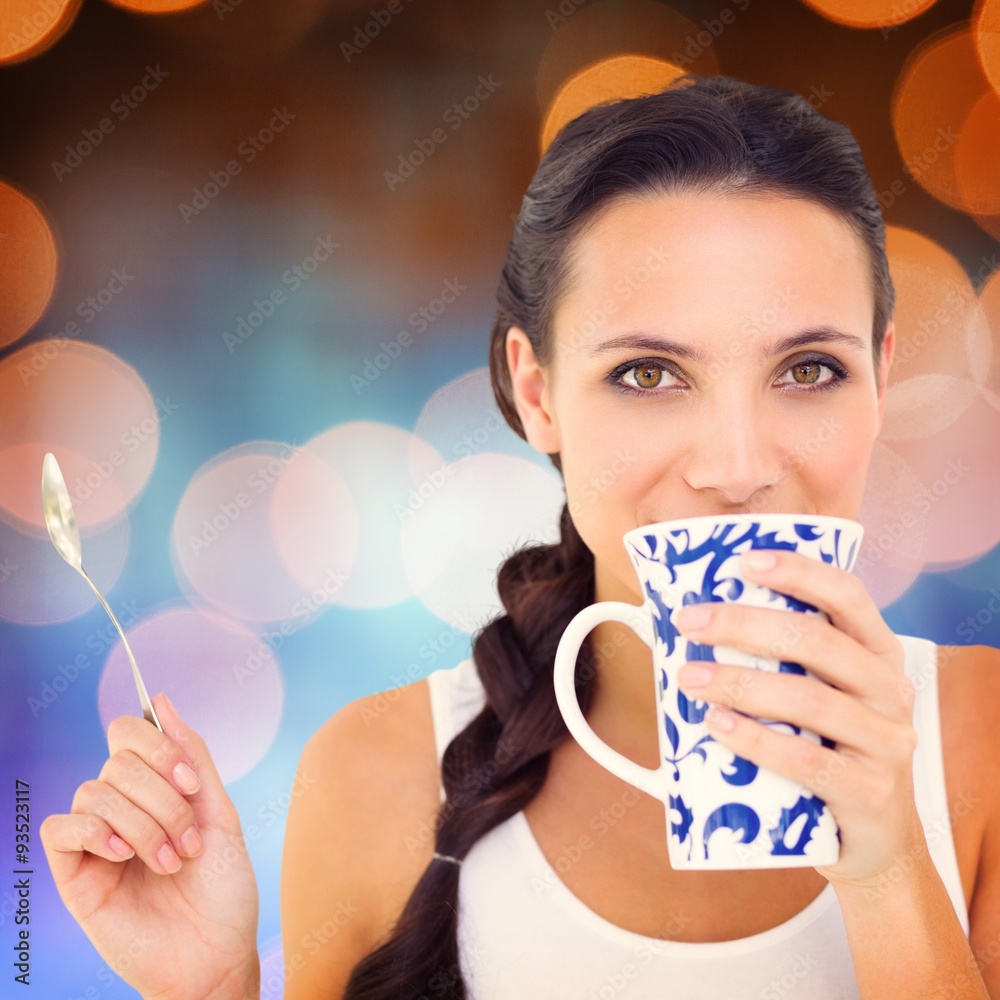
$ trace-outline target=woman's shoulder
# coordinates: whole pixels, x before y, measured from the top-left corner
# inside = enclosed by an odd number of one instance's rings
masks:
[[[365,844],[373,841],[360,831],[399,830],[404,820],[435,815],[439,802],[440,775],[436,750],[430,686],[426,678],[356,699],[341,708],[317,730],[302,753],[302,765],[311,765],[331,776],[326,780],[337,783],[341,795],[349,796],[361,811],[355,815],[355,826]],[[404,848],[404,855],[411,858],[423,852]],[[395,852],[396,844],[382,844],[380,850]],[[429,845],[426,854],[429,861],[434,846]]]
[[[424,679],[357,699],[340,708],[309,739],[298,762],[297,785],[303,792],[292,801],[287,820],[282,868],[282,925],[290,942],[305,941],[313,929],[325,926],[338,906],[351,917],[338,932],[337,949],[325,948],[315,957],[307,956],[310,974],[299,973],[300,982],[328,983],[343,976],[389,932],[432,857],[439,804],[439,774],[428,684]]]
[[[314,733],[302,753],[302,766],[307,764],[335,775],[341,790],[365,805],[364,822],[372,826],[401,817],[435,812],[440,802],[440,759],[442,750],[481,708],[485,695],[471,657],[452,667],[435,670],[425,678],[402,684],[358,698],[339,709]],[[427,859],[432,855],[432,846],[427,846]]]
[[[978,749],[984,752],[984,759],[997,759],[995,754],[990,757],[989,751],[1000,747],[1000,649],[985,645],[964,646],[939,644],[937,648],[937,668],[939,697],[942,725],[958,733],[964,731],[965,738],[962,742],[972,751]]]
[[[962,754],[969,768],[979,773],[984,779],[990,772],[983,766],[1000,758],[1000,649],[985,645],[966,646],[937,645],[938,687],[942,735],[946,743]],[[1000,802],[1000,787],[997,796]]]
[[[996,761],[1000,758],[1000,650],[990,646],[937,645],[938,685],[941,738],[950,821],[968,898],[971,887],[970,916],[974,934],[981,935],[987,924],[983,917],[985,910],[995,908],[1000,915],[1000,785],[995,776]]]

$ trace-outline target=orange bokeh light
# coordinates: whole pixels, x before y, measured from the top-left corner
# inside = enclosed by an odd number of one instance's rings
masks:
[[[685,71],[711,76],[719,72],[718,42],[742,16],[742,11],[720,11],[718,16],[695,21],[667,5],[655,0],[616,0],[612,3],[585,4],[567,14],[564,8],[546,10],[546,17],[553,31],[539,60],[535,78],[536,98],[543,116],[566,81],[584,68],[620,55],[647,56],[658,62],[667,62]]]
[[[883,438],[889,440],[924,437],[949,425],[977,399],[984,375],[982,359],[990,354],[990,335],[976,293],[961,263],[932,239],[918,232],[888,225],[886,247],[897,298],[894,313],[896,343],[890,374]]]
[[[911,54],[899,76],[892,98],[892,118],[897,144],[910,176],[934,197],[959,211],[976,211],[963,194],[956,172],[956,153],[959,142],[969,145],[968,157],[977,160],[975,167],[965,163],[962,173],[976,176],[991,167],[977,162],[987,144],[986,137],[965,134],[969,124],[979,125],[978,117],[970,123],[968,119],[976,104],[990,88],[976,56],[975,44],[967,22],[957,26],[932,35]]]
[[[0,65],[21,62],[42,53],[56,43],[65,33],[73,22],[83,0],[4,0],[0,7]]]
[[[994,215],[1000,213],[1000,97],[992,90],[985,90],[965,119],[955,149],[954,167],[959,194],[966,211],[980,215]]]
[[[0,361],[0,517],[29,534],[44,535],[40,490],[42,459],[51,450],[60,463],[80,528],[94,527],[119,517],[145,486],[151,474],[158,450],[160,422],[176,407],[171,401],[155,401],[142,379],[130,365],[102,347],[69,339],[51,338],[21,348]]]
[[[562,127],[590,108],[605,101],[627,99],[662,91],[675,79],[685,73],[684,69],[666,61],[639,55],[619,55],[593,63],[578,72],[563,84],[550,105],[541,129],[540,144],[542,155]]]
[[[852,27],[861,28],[894,27],[913,19],[931,7],[937,0],[803,0],[806,4],[829,20]]]
[[[980,0],[980,5],[974,19],[974,30],[976,47],[983,70],[996,92],[1000,95],[1000,0]]]
[[[10,185],[0,182],[0,239],[3,245],[0,254],[0,300],[3,304],[0,314],[0,348],[12,343],[26,333],[42,315],[50,300],[55,286],[58,256],[52,230],[38,206],[28,197]]]
[[[107,0],[111,4],[130,11],[143,14],[166,14],[186,11],[204,5],[208,0]]]
[[[1000,522],[995,515],[995,498],[1000,492],[1000,467],[995,457],[1000,451],[1000,272],[994,271],[971,302],[972,284],[962,266],[948,252],[923,235],[889,226],[886,245],[900,301],[896,313],[897,329],[902,331],[902,344],[915,348],[899,388],[918,382],[927,390],[911,412],[891,414],[893,402],[888,398],[883,433],[899,467],[873,498],[876,508],[888,503],[881,493],[900,492],[889,505],[888,535],[897,535],[905,521],[916,522],[920,541],[921,559],[941,569],[978,558],[1000,541]],[[886,435],[894,420],[909,432]]]

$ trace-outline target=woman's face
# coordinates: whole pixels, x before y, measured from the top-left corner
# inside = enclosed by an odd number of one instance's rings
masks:
[[[813,202],[777,196],[707,193],[630,197],[607,206],[572,246],[569,277],[554,317],[552,351],[540,367],[523,332],[514,327],[508,334],[507,352],[517,406],[529,441],[543,452],[560,454],[570,514],[595,558],[597,599],[642,598],[621,539],[625,532],[645,523],[716,513],[797,512],[857,517],[872,447],[881,424],[886,376],[893,345],[892,324],[888,327],[878,379],[872,362],[871,336],[874,305],[864,244],[835,213]]]

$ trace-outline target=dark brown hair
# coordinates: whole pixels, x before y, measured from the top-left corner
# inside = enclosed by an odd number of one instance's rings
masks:
[[[525,331],[540,362],[551,359],[552,315],[567,282],[572,245],[599,211],[622,197],[705,191],[739,194],[775,194],[811,200],[829,208],[848,223],[868,255],[874,304],[872,343],[875,366],[895,300],[885,252],[885,230],[878,199],[857,143],[847,127],[818,113],[799,95],[726,77],[686,74],[658,94],[597,105],[564,126],[545,153],[522,200],[499,285],[489,353],[491,378],[498,406],[512,429],[525,437],[513,400],[505,350],[507,332],[514,325]],[[569,736],[556,703],[551,670],[558,641],[573,615],[594,600],[594,562],[564,505],[559,543],[530,545],[512,554],[498,570],[498,591],[505,611],[476,634],[471,651],[487,697],[485,707],[445,749],[441,776],[446,795],[436,826],[436,852],[462,859],[482,836],[530,803],[545,781],[551,750]],[[407,1000],[467,997],[457,946],[459,865],[434,858],[419,880],[389,938],[355,967],[344,996],[350,1000]],[[577,693],[584,713],[590,705],[596,665],[590,641],[583,643],[577,665]]]

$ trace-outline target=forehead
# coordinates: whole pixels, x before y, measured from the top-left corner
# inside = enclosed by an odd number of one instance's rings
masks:
[[[605,205],[574,240],[568,255],[567,278],[553,317],[557,344],[571,332],[575,344],[601,341],[613,332],[637,327],[671,333],[684,340],[764,336],[795,327],[826,324],[855,332],[870,343],[874,304],[870,267],[864,244],[845,219],[816,202],[772,194],[710,193],[632,196]]]

